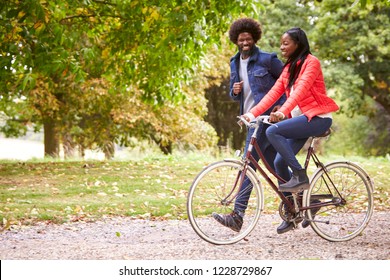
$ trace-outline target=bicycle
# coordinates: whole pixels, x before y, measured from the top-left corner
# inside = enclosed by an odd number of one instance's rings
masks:
[[[187,212],[190,223],[195,232],[204,240],[213,244],[220,245],[232,244],[246,238],[255,227],[264,208],[264,194],[260,179],[260,175],[268,183],[281,200],[278,212],[283,220],[294,223],[295,227],[302,221],[307,221],[315,232],[321,237],[331,242],[346,241],[350,240],[361,234],[369,222],[373,211],[373,184],[366,171],[357,164],[347,161],[339,161],[323,164],[319,159],[314,149],[314,144],[317,139],[329,136],[330,130],[323,135],[310,138],[310,145],[307,151],[304,168],[308,168],[310,161],[313,161],[317,168],[311,177],[309,189],[299,193],[295,193],[288,197],[281,192],[268,174],[285,183],[266,162],[256,140],[256,134],[261,124],[268,125],[278,125],[269,122],[269,116],[260,116],[250,123],[240,116],[238,122],[254,129],[247,152],[241,159],[230,158],[215,162],[204,168],[195,178],[189,190],[187,201]],[[243,226],[238,233],[220,224],[212,217],[212,213],[228,214],[233,211],[234,203],[240,189],[244,184],[248,189],[250,195],[245,213]],[[254,148],[260,156],[259,162],[255,160],[252,154]],[[263,162],[264,168],[258,163]],[[250,165],[255,166],[256,172]],[[246,179],[249,183],[243,184]]]

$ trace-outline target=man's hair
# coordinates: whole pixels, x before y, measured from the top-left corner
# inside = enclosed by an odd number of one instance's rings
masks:
[[[237,42],[239,34],[246,32],[250,33],[254,39],[255,43],[261,38],[262,32],[260,24],[256,21],[250,18],[243,18],[236,20],[231,26],[229,32],[229,38],[235,45]]]

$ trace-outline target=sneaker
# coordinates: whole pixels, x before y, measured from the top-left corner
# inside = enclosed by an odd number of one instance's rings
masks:
[[[243,223],[243,218],[239,215],[233,211],[232,213],[223,215],[215,213],[212,213],[213,218],[221,224],[231,229],[236,232],[238,232],[241,230]]]
[[[312,218],[313,220],[316,214],[317,214],[320,209],[320,207],[316,208],[314,208],[310,210],[312,214]],[[310,225],[310,221],[309,221],[305,219],[302,223],[302,227],[305,228],[309,226]],[[317,199],[316,199],[312,201],[311,200],[311,204],[316,203],[320,203],[321,201]]]

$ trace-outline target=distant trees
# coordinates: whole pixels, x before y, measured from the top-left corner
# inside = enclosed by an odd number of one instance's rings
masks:
[[[195,78],[202,72],[200,60],[209,46],[218,42],[231,20],[242,12],[252,12],[251,1],[232,1],[217,3],[204,0],[184,1],[149,1],[51,0],[47,1],[31,0],[9,0],[0,6],[0,94],[0,116],[4,123],[1,128],[2,132],[9,136],[23,135],[28,124],[39,130],[43,127],[45,140],[45,155],[58,157],[60,144],[65,146],[64,150],[71,155],[74,149],[99,148],[111,158],[114,143],[128,144],[132,137],[153,139],[164,152],[170,152],[172,143],[179,141],[200,147],[215,143],[215,134],[210,126],[202,120],[206,113],[204,99],[201,95],[204,84],[194,86]]]
[[[236,49],[224,36],[233,20],[245,15],[259,19],[263,26],[263,37],[259,43],[262,50],[278,52],[280,35],[290,27],[300,26],[308,32],[313,52],[323,63],[328,89],[341,100],[342,112],[361,115],[378,120],[371,122],[370,140],[362,141],[371,152],[379,155],[390,153],[390,109],[389,70],[390,6],[389,1],[351,0],[302,0],[258,1],[254,0],[218,1],[194,0],[189,1],[71,0],[66,1],[10,0],[2,4],[0,12],[0,131],[9,136],[19,136],[24,134],[28,125],[37,131],[44,129],[46,156],[58,157],[61,144],[67,157],[90,148],[103,150],[107,158],[113,157],[114,144],[130,145],[134,139],[147,139],[156,143],[164,153],[170,153],[175,145],[202,148],[231,141],[234,148],[242,147],[243,135],[234,124],[239,106],[228,98],[229,59]]]

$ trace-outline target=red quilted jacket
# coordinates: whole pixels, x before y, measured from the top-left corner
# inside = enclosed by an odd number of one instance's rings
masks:
[[[293,86],[294,90],[293,95],[290,95],[290,89],[287,89],[289,73],[288,72],[288,65],[284,68],[282,73],[276,83],[261,101],[250,112],[256,117],[262,114],[274,104],[285,91],[288,99],[279,110],[286,116],[289,116],[292,110],[298,105],[303,114],[307,116],[310,121],[315,116],[336,111],[340,108],[338,106],[331,98],[327,96],[326,91],[325,84],[321,67],[320,62],[315,56],[309,54],[302,66],[300,73]]]

